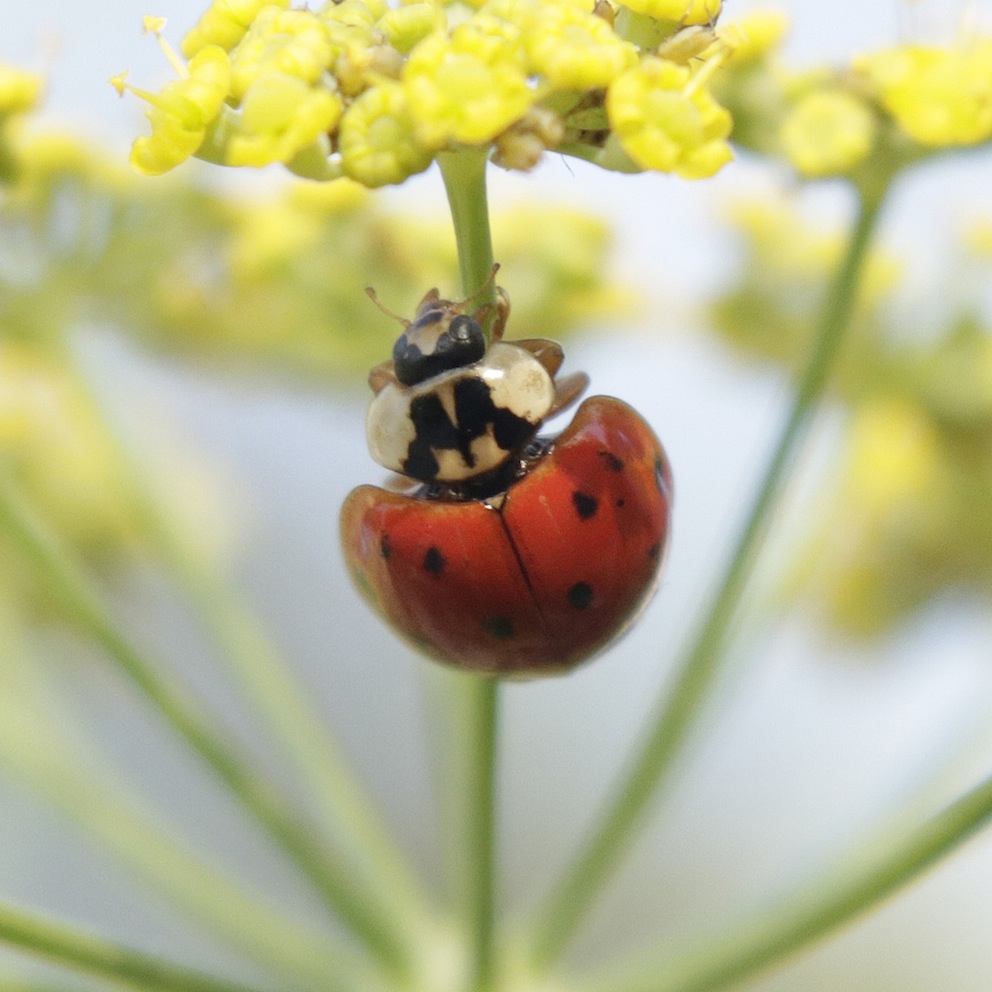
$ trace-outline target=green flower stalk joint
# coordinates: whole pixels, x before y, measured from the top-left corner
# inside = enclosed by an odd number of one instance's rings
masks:
[[[438,154],[457,149],[486,149],[502,167],[526,170],[536,165],[545,151],[559,151],[620,171],[657,170],[694,178],[712,175],[730,159],[731,117],[711,96],[708,83],[731,49],[713,28],[721,0],[635,0],[619,8],[600,0],[594,6],[574,0],[489,0],[475,9],[460,3],[422,0],[394,7],[381,0],[345,0],[313,9],[290,9],[288,1],[217,0],[181,44],[185,62],[161,38],[163,19],[145,18],[146,30],[157,35],[179,76],[156,95],[126,85],[123,74],[112,80],[122,94],[126,88],[148,102],[152,134],[135,141],[131,163],[144,174],[163,174],[192,156],[232,166],[282,163],[299,176],[326,181],[346,175],[369,187],[394,184],[426,169]]]

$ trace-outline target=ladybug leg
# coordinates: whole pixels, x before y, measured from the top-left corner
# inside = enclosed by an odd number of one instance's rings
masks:
[[[529,352],[538,360],[552,378],[556,375],[564,361],[564,354],[560,345],[553,341],[545,339],[523,339],[514,341],[512,344]]]
[[[368,379],[368,383],[374,394],[378,394],[382,389],[391,384],[396,384],[398,381],[396,377],[393,360],[389,360],[381,363],[373,367],[370,371]]]
[[[548,413],[548,417],[556,415],[576,402],[589,385],[589,376],[583,372],[577,372],[555,380],[555,398],[551,409]]]
[[[494,314],[492,326],[490,331],[491,337],[491,343],[499,342],[503,337],[509,316],[510,308],[509,296],[503,288],[496,287],[496,300],[494,304],[488,304],[475,311],[473,317],[482,325]]]

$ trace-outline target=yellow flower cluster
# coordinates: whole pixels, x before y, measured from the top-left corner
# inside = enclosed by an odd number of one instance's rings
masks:
[[[978,144],[992,139],[992,38],[980,35],[948,48],[910,44],[857,57],[847,66],[796,73],[784,69],[777,60],[777,46],[785,31],[785,20],[770,14],[753,14],[734,25],[737,35],[725,71],[713,82],[717,98],[730,109],[735,122],[734,141],[762,152],[784,158],[805,178],[848,176],[862,182],[916,161],[937,149]]]
[[[180,77],[155,95],[126,87],[122,76],[113,81],[148,101],[152,134],[135,142],[131,163],[146,175],[166,172],[192,155],[223,164],[260,166],[281,161],[294,173],[318,180],[348,176],[369,187],[398,183],[429,166],[437,153],[467,146],[488,149],[507,168],[531,169],[546,150],[557,150],[624,171],[657,170],[694,178],[712,175],[729,159],[730,117],[708,90],[714,70],[728,57],[731,47],[712,30],[722,0],[535,0],[490,0],[468,7],[454,0],[412,0],[395,5],[383,0],[331,0],[316,8],[290,9],[288,1],[216,0],[181,44],[185,62],[162,42]],[[684,55],[673,41],[687,32],[703,33]],[[147,17],[145,26],[160,36],[162,21]]]

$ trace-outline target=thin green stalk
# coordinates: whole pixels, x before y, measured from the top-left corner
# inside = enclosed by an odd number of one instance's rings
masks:
[[[810,358],[798,384],[792,406],[738,540],[698,634],[684,656],[670,687],[658,702],[645,740],[591,835],[541,909],[529,931],[535,968],[550,966],[574,934],[592,902],[610,878],[613,869],[629,845],[695,723],[724,660],[727,635],[755,561],[757,549],[787,473],[832,368],[855,303],[858,281],[884,197],[880,195],[861,198],[858,215],[845,253],[829,287]]]
[[[955,850],[992,819],[992,777],[987,778],[936,815],[892,842],[876,845],[883,853],[864,856],[852,867],[839,868],[816,882],[806,882],[795,899],[783,902],[771,913],[756,919],[683,959],[659,961],[640,969],[638,974],[617,975],[580,986],[581,992],[717,992],[755,975],[867,913]]]
[[[497,695],[497,680],[474,677],[463,695],[470,732],[466,737],[465,766],[468,772],[465,797],[467,841],[466,904],[473,935],[473,968],[471,988],[477,992],[487,992],[494,986],[494,974],[496,793]]]
[[[41,576],[51,597],[61,605],[65,617],[105,650],[146,699],[201,758],[284,850],[326,902],[378,958],[399,971],[407,968],[413,937],[396,917],[391,904],[374,899],[354,867],[335,858],[318,843],[311,828],[296,818],[289,805],[215,730],[216,721],[178,687],[158,674],[154,665],[122,633],[89,576],[68,549],[18,495],[10,478],[0,476],[0,521]]]
[[[120,475],[147,534],[198,612],[213,639],[225,655],[228,666],[246,692],[258,714],[271,729],[284,754],[294,763],[309,786],[309,792],[319,803],[331,840],[364,870],[371,884],[406,917],[411,928],[423,917],[426,901],[407,861],[388,832],[368,795],[352,774],[340,748],[294,678],[289,665],[258,620],[163,505],[147,475],[130,450],[107,425],[107,437],[113,447]],[[96,397],[90,397],[94,414],[106,424],[107,419]]]
[[[497,759],[498,679],[473,675],[460,676],[456,687],[461,733],[455,738],[458,742],[456,779],[462,787],[463,812],[460,873],[465,887],[461,895],[462,913],[472,938],[470,988],[477,992],[488,992],[494,984],[494,951],[496,867],[495,836]],[[479,299],[482,304],[495,300],[495,287],[489,281],[494,266],[486,190],[487,154],[464,151],[439,156],[457,243],[463,292],[468,296],[484,285],[488,286]]]
[[[192,919],[269,972],[285,974],[297,985],[348,992],[356,987],[360,973],[359,965],[324,935],[313,934],[264,901],[252,889],[224,874],[173,836],[158,817],[152,817],[135,803],[128,790],[114,781],[79,734],[59,700],[40,683],[44,668],[26,654],[9,619],[0,613],[0,661],[4,670],[4,691],[0,698],[0,765],[20,779],[33,793],[57,808],[133,870],[156,893],[170,900]],[[42,736],[37,731],[40,726],[52,728]]]
[[[487,156],[485,152],[463,150],[438,155],[454,227],[463,293],[467,296],[477,293],[485,286],[478,298],[480,304],[492,303],[495,299],[495,286],[490,280],[494,262],[486,186]]]
[[[256,987],[211,976],[200,971],[145,954],[67,925],[51,921],[6,905],[0,905],[0,943],[32,953],[53,964],[82,971],[130,986],[143,992],[258,992]]]

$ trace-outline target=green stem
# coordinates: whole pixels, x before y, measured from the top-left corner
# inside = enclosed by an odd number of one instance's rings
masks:
[[[487,153],[465,150],[437,155],[450,207],[457,245],[459,265],[463,293],[467,296],[477,293],[485,286],[484,291],[479,294],[479,304],[489,304],[495,300],[495,286],[490,280],[494,262],[486,187]]]
[[[855,302],[859,278],[883,200],[883,195],[861,198],[858,216],[843,258],[829,288],[808,364],[799,382],[790,411],[723,578],[716,591],[705,620],[675,674],[674,681],[656,707],[646,738],[594,831],[540,911],[531,932],[533,962],[537,968],[547,967],[566,946],[629,844],[696,721],[724,659],[727,634],[753,568],[761,537],[808,423],[812,409],[822,393],[836,357]]]
[[[122,860],[157,893],[170,900],[190,918],[264,968],[312,988],[353,989],[359,981],[358,966],[345,951],[336,948],[331,941],[286,918],[244,884],[227,876],[175,838],[161,820],[142,810],[122,784],[115,783],[55,695],[44,684],[44,667],[28,654],[11,620],[0,610],[0,653],[4,670],[4,691],[0,698],[0,764]],[[38,735],[38,726],[48,726],[47,734]]]
[[[886,853],[865,857],[854,867],[841,868],[825,875],[819,883],[809,882],[800,889],[801,895],[780,905],[772,914],[760,917],[680,961],[660,961],[636,975],[618,976],[581,986],[581,992],[714,992],[732,986],[828,935],[873,908],[931,868],[938,860],[955,850],[992,819],[992,777],[987,778],[936,815],[892,843],[877,845]]]
[[[254,987],[222,979],[136,951],[66,925],[53,922],[8,906],[0,905],[0,942],[34,954],[56,965],[76,969],[136,988],[142,992],[255,992]]]
[[[197,609],[215,643],[221,648],[235,677],[244,688],[259,716],[268,724],[285,755],[295,764],[319,804],[333,841],[342,848],[348,858],[361,865],[384,899],[388,899],[413,928],[424,915],[425,900],[406,860],[375,811],[369,797],[353,776],[339,747],[293,677],[290,667],[256,617],[244,604],[157,496],[157,489],[131,451],[108,425],[106,432],[124,485],[142,526],[176,579]],[[107,424],[108,418],[95,396],[89,395],[95,418]]]
[[[412,937],[395,917],[393,905],[374,899],[352,866],[338,861],[318,843],[311,828],[296,818],[289,803],[246,763],[214,728],[216,721],[193,700],[157,673],[155,666],[123,635],[83,567],[18,495],[10,478],[0,476],[0,521],[44,579],[48,593],[60,604],[67,619],[104,649],[147,700],[201,758],[284,850],[327,903],[381,960],[400,971],[407,966]]]
[[[472,987],[477,992],[486,992],[493,987],[494,977],[495,867],[496,757],[498,701],[497,680],[472,677],[473,683],[466,688],[464,699],[471,733],[465,739],[472,745],[466,749],[465,762],[469,773],[465,801],[468,816],[466,824],[468,845],[466,904],[474,937]]]
[[[496,868],[495,845],[498,701],[499,680],[471,674],[458,677],[456,706],[461,717],[457,760],[461,772],[455,774],[463,789],[462,854],[459,870],[465,887],[461,899],[463,915],[472,938],[471,990],[486,992],[493,987]],[[463,292],[468,296],[486,284],[486,291],[480,295],[480,304],[495,300],[495,288],[491,280],[493,257],[486,189],[487,153],[463,151],[438,156],[450,206],[458,253]]]

